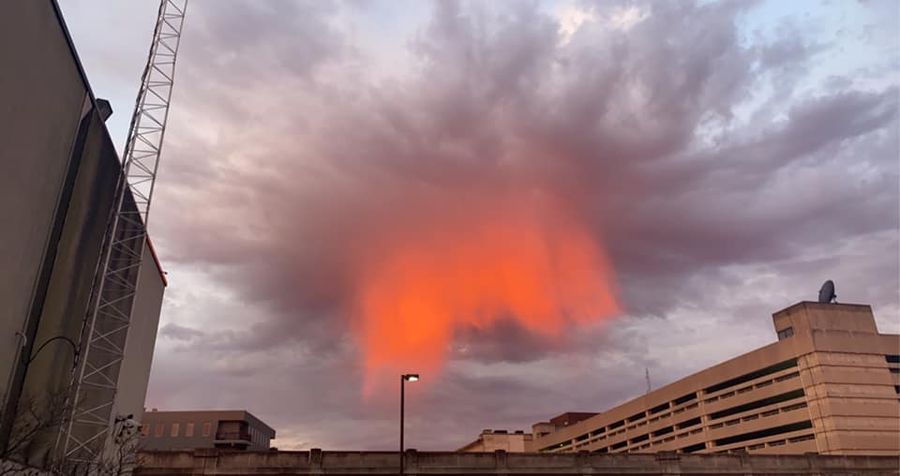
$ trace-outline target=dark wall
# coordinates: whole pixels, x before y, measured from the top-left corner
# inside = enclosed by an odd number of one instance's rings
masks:
[[[63,218],[56,213],[63,200],[65,181],[71,178],[69,167],[85,104],[87,89],[57,18],[53,3],[45,0],[7,0],[0,5],[0,135],[0,396],[5,402],[18,353],[24,341],[17,333],[26,331],[26,322],[47,280],[49,248]]]
[[[77,343],[82,341],[81,336],[110,213],[114,205],[116,187],[121,171],[117,155],[103,123],[96,111],[92,111],[89,116],[88,130],[82,153],[76,159],[77,170],[70,199],[67,204],[64,223],[50,277],[47,293],[43,303],[35,339],[37,346],[61,336]],[[75,355],[72,346],[63,340],[57,339],[32,357],[32,361],[28,366],[21,396],[26,400],[60,400],[70,386]],[[34,443],[29,453],[32,464],[40,466],[56,442],[55,431],[49,431],[47,435]]]
[[[54,0],[8,0],[0,3],[0,232],[0,454],[43,468],[59,440],[59,421],[70,414],[61,405],[71,393],[77,355],[83,357],[88,335],[87,318],[96,296],[96,277],[122,171],[120,162]],[[141,271],[136,303],[137,334],[127,333],[119,322],[97,321],[97,331],[108,335],[110,347],[126,348],[125,368],[130,374],[114,389],[87,393],[80,407],[94,407],[94,401],[107,403],[115,395],[115,409],[106,408],[98,418],[115,411],[139,412],[143,405],[164,284],[152,252],[146,250],[143,261],[151,264]],[[47,428],[28,438],[28,443],[9,455],[10,442],[19,438],[16,425],[31,420]],[[141,240],[129,240],[131,252],[111,257],[122,265],[139,264]],[[119,378],[119,364],[104,369],[102,375],[115,383]],[[130,300],[116,300],[119,311],[126,315],[132,309]],[[125,208],[137,211],[129,193],[125,198]],[[138,269],[131,268],[132,282],[137,281]],[[139,217],[130,227],[142,227]],[[93,434],[94,428],[75,428]],[[91,353],[104,351],[97,346]]]
[[[0,453],[13,440],[21,439],[15,424],[36,418],[41,425],[61,419],[67,413],[59,410],[72,381],[77,345],[81,344],[96,272],[122,166],[99,114],[55,3],[51,0],[11,0],[0,5],[0,107],[0,301],[0,410]],[[51,426],[33,437],[11,457],[42,467],[57,441],[58,427]],[[118,368],[111,368],[110,377],[114,379]]]

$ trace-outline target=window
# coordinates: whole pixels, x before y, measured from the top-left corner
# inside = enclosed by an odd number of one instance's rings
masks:
[[[814,427],[810,420],[800,422],[751,432],[732,436],[716,440],[715,441],[716,446],[722,446],[734,443],[781,434]]]
[[[797,359],[790,359],[753,372],[748,373],[706,388],[704,392],[708,394],[712,393],[756,379],[783,370],[797,366]]]
[[[790,438],[789,437],[788,442],[793,443],[801,442],[803,441],[814,440],[815,436],[811,434]]]
[[[180,424],[178,423],[172,423],[170,434],[171,437],[177,437],[179,436]]]
[[[687,453],[691,453],[705,449],[706,446],[705,443],[699,443],[697,444],[691,445],[681,449],[682,452]]]
[[[679,405],[695,399],[697,398],[697,396],[696,392],[695,392],[683,396],[678,398],[674,402],[675,405]]]
[[[696,425],[701,423],[701,419],[698,417],[696,417],[691,419],[687,420],[681,422],[676,425],[676,428],[680,430],[686,428]]]
[[[164,433],[164,424],[160,423],[157,423],[155,427],[154,436],[157,437],[162,437]]]
[[[209,437],[211,432],[211,422],[204,422],[203,425],[203,431],[202,436],[207,437]]]
[[[885,358],[888,363],[900,363],[900,355],[885,355]]]
[[[184,436],[187,437],[193,437],[194,435],[194,423],[192,422],[188,422],[190,423],[186,423]]]
[[[627,420],[629,423],[637,421],[641,419],[645,416],[645,412],[639,412],[629,417]]]
[[[144,437],[148,437],[150,432],[150,426],[146,424],[142,424],[140,428],[141,428],[141,435]]]
[[[777,332],[778,340],[782,340],[790,337],[794,335],[794,333],[792,327],[789,327]]]
[[[779,403],[798,398],[803,397],[804,393],[803,389],[798,389],[792,391],[750,402],[740,405],[728,408],[711,414],[710,418],[714,420],[747,411]]]

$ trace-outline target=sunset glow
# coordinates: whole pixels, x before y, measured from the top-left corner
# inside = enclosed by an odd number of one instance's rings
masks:
[[[537,451],[546,446],[532,425],[566,412],[607,413],[632,400],[657,408],[644,395],[759,347],[788,348],[772,326],[772,312],[817,297],[822,281],[833,280],[841,301],[871,305],[879,333],[900,334],[900,12],[897,1],[525,0],[303,0],[153,1],[20,0],[4,3],[7,60],[3,73],[7,140],[0,140],[0,257],[4,347],[9,376],[0,386],[0,395],[34,398],[42,380],[59,377],[49,390],[69,387],[72,346],[53,338],[63,332],[77,344],[98,300],[90,299],[118,191],[115,178],[133,126],[132,117],[162,2],[189,3],[179,46],[176,77],[172,95],[147,231],[154,253],[139,273],[141,292],[129,332],[148,337],[146,343],[128,337],[126,366],[112,410],[245,408],[276,431],[279,451],[376,451],[385,473],[398,470],[401,387],[404,393],[404,446],[418,450],[421,474],[427,452],[477,449],[483,428],[508,430],[482,448]],[[817,445],[799,432],[774,450],[804,452]],[[45,443],[35,442],[22,461],[54,463]],[[692,436],[638,451],[682,450],[700,442]],[[616,441],[593,438],[566,448],[597,451]],[[759,418],[721,431],[741,434],[766,428]],[[874,356],[882,396],[890,397],[883,357]],[[559,442],[596,431],[580,427],[561,430]],[[105,97],[114,113],[98,106],[82,98]],[[488,453],[473,458],[493,464]]]
[[[360,284],[358,332],[366,371],[366,388],[370,389],[376,380],[409,370],[431,373],[441,368],[456,330],[467,327],[485,329],[502,319],[511,319],[529,331],[556,339],[567,327],[593,323],[611,317],[620,310],[614,290],[613,274],[601,245],[586,229],[574,220],[566,219],[557,206],[538,206],[487,205],[474,210],[448,222],[425,222],[422,228],[403,239],[395,239],[378,249]]]

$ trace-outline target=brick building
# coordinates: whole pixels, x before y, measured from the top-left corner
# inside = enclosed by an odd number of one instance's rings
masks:
[[[266,450],[270,448],[270,440],[275,437],[275,430],[245,410],[221,411],[152,411],[144,411],[141,430],[141,448],[148,451],[159,450],[175,450],[205,448],[215,448],[245,450]]]

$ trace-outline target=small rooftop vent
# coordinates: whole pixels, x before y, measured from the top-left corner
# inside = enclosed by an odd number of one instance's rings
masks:
[[[98,112],[101,118],[104,122],[112,115],[113,111],[110,103],[107,99],[97,98],[96,101]]]

